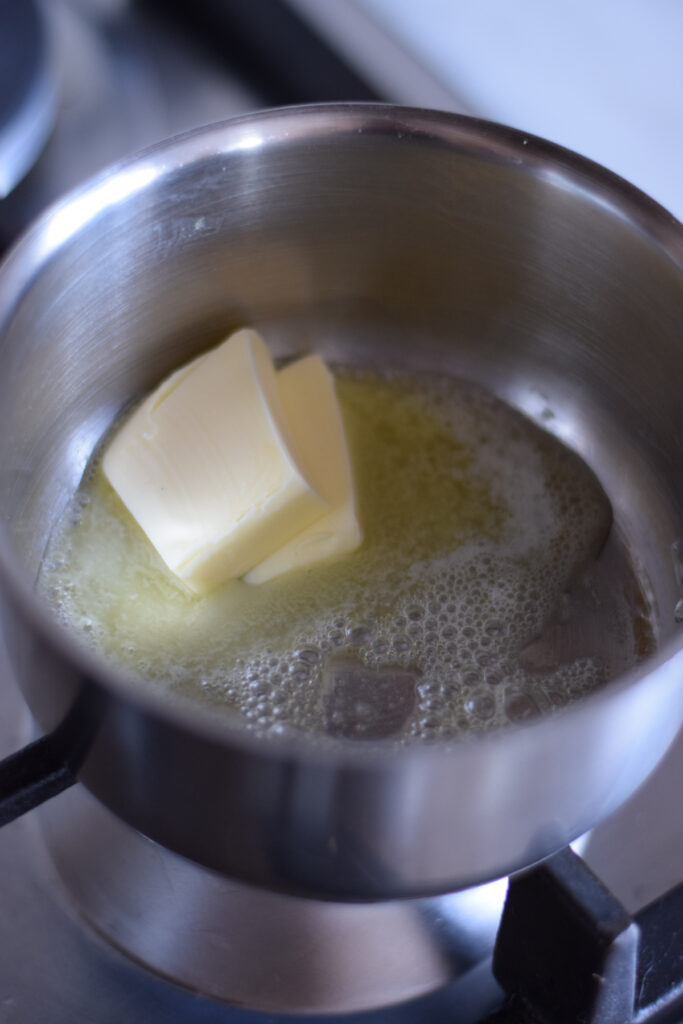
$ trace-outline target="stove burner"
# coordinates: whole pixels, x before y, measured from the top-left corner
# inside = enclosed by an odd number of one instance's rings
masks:
[[[486,1018],[488,1024],[675,1024],[683,1007],[683,884],[631,917],[577,855],[567,849],[511,879],[492,959],[488,956],[500,914],[503,881],[439,899],[370,904],[340,904],[287,897],[232,882],[167,851],[124,825],[80,786],[40,810],[46,844],[61,879],[79,911],[96,930],[126,954],[162,976],[207,998],[273,1013],[342,1014],[385,1008],[389,1020],[452,1020],[446,1011],[457,1011],[459,1024],[475,1024],[504,1000],[490,969],[507,993],[502,1007]],[[431,991],[437,1001],[426,1016],[410,1017]],[[488,905],[477,936],[473,931],[472,909]]]
[[[526,1021],[531,1016],[549,1024],[625,1024],[633,1016],[639,930],[625,910],[578,857],[568,847],[535,869],[512,878],[497,938],[493,963],[494,973],[503,986],[513,997],[506,1011],[496,1018],[500,1024]]]
[[[2,30],[0,34],[0,199],[4,198],[32,166],[46,140],[54,118],[56,87],[50,72],[46,34],[40,10],[32,0],[4,0],[2,7]]]
[[[504,895],[504,883],[482,887],[479,893],[479,930],[472,919],[473,891],[436,900],[343,904],[289,897],[239,884],[187,861],[137,833],[100,804],[80,785],[44,806],[40,811],[47,847],[58,872],[78,910],[94,928],[131,957],[165,977],[203,995],[253,1009],[282,1013],[347,1013],[400,1003],[439,989],[486,956],[492,945]]]
[[[683,1017],[683,884],[672,890],[631,917],[580,858],[567,848],[542,864],[511,879],[493,957],[493,971],[508,993],[504,1007],[486,1019],[488,1024],[679,1024]]]

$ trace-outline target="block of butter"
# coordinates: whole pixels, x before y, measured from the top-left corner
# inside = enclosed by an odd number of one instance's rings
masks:
[[[206,592],[227,578],[242,575],[329,510],[302,467],[278,397],[275,370],[263,340],[252,330],[239,331],[217,348],[177,371],[143,402],[119,430],[104,455],[103,468],[105,475],[171,570],[196,592]]]
[[[342,418],[334,387],[332,375],[318,355],[311,355],[292,363],[277,373],[277,387],[286,420],[292,433],[303,463],[318,491],[329,504],[330,510],[245,575],[246,583],[261,583],[284,572],[341,556],[357,548],[362,538],[355,508],[352,473]]]
[[[336,511],[324,491],[330,492],[328,471],[321,472],[322,458],[313,458],[299,414],[305,405],[313,418],[307,417],[309,433],[327,437],[329,413],[323,402],[306,397],[300,402],[291,387],[283,390],[264,342],[256,332],[244,328],[224,343],[172,374],[135,410],[113,438],[103,458],[103,472],[168,566],[191,590],[204,594],[228,578],[241,576],[262,564],[314,524]],[[264,580],[298,563],[284,559],[281,567],[262,575]],[[340,413],[332,390],[336,416]]]

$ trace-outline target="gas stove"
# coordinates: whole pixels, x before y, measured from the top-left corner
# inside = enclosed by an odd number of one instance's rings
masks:
[[[475,1022],[625,1024],[634,999],[637,1021],[679,1023],[683,1016],[683,827],[676,811],[683,760],[683,741],[678,742],[653,777],[620,812],[580,842],[583,860],[569,850],[518,876],[440,898],[376,904],[333,904],[269,894],[209,873],[133,832],[78,785],[0,830],[0,871],[3,913],[0,917],[0,1020],[9,1024],[70,1024],[75,1020],[106,1024],[127,1020],[131,1024],[245,1024],[283,1020],[336,1020],[369,1024]],[[0,754],[10,753],[28,740],[32,726],[2,649]]]
[[[505,878],[467,892],[426,900],[361,905],[308,902],[261,892],[209,873],[155,845],[122,824],[78,786],[0,830],[0,1022],[11,1024],[47,1023],[231,1024],[292,1019],[382,1022],[574,1021],[625,1022],[634,1001],[637,1021],[681,1022],[683,979],[683,822],[677,812],[683,766],[683,738],[651,779],[620,812],[579,843],[583,861],[568,851],[513,880],[500,926],[508,885]],[[195,3],[197,17],[184,24],[181,4],[127,3],[116,0],[56,0],[45,9],[49,44],[29,106],[14,111],[15,120],[35,113],[34,150],[45,144],[31,169],[0,203],[0,248],[6,246],[53,199],[112,161],[175,132],[273,103],[315,99],[376,98],[380,89],[346,65],[291,12],[302,4],[261,4],[262,33],[240,3]],[[31,723],[3,652],[0,661],[0,757],[20,748],[31,735]],[[301,60],[281,60],[285,35]]]

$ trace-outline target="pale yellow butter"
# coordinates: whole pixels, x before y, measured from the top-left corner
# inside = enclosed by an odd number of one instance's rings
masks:
[[[284,414],[311,482],[330,506],[330,510],[269,556],[246,575],[245,580],[250,583],[262,583],[289,570],[336,558],[357,548],[362,538],[355,507],[352,473],[342,418],[331,374],[319,356],[311,355],[291,364],[277,373],[277,387]]]
[[[257,333],[247,329],[239,331],[217,348],[177,371],[146,399],[119,430],[103,457],[103,469],[108,479],[170,569],[197,593],[207,592],[226,579],[245,574],[332,510],[328,501],[317,491],[283,409],[273,365],[265,345]],[[297,421],[297,433],[304,437]]]

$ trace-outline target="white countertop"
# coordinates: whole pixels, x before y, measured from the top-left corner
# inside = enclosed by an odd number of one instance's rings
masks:
[[[419,0],[289,0],[290,4],[306,15],[390,100],[464,112],[517,127],[559,143],[592,158],[625,177],[683,219],[683,2],[679,0],[522,0]]]

